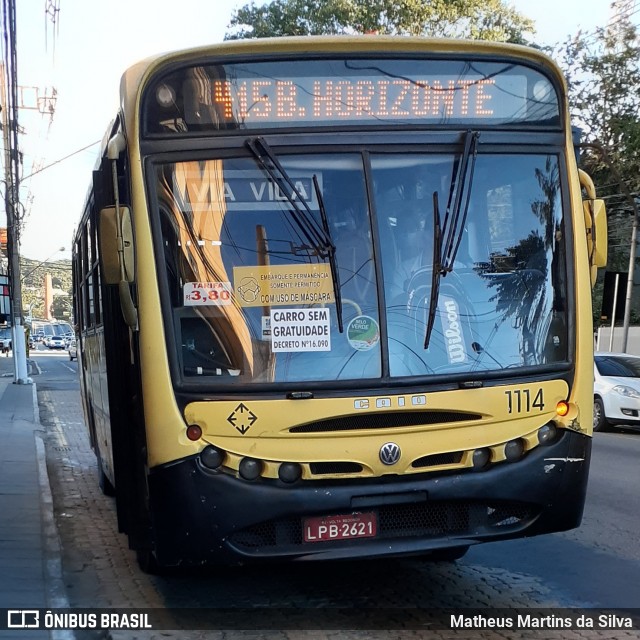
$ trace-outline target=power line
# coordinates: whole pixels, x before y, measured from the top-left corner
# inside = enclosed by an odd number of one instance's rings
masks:
[[[588,42],[596,39],[603,34],[609,29],[627,20],[630,22],[630,18],[635,15],[640,13],[640,7],[639,7],[625,15],[620,15],[603,27],[598,27],[591,31],[588,31],[581,34],[581,38],[583,42],[588,43]]]
[[[97,140],[63,157],[41,168],[22,178],[23,181],[28,179],[35,175],[64,161],[80,153],[101,142],[101,140]]]

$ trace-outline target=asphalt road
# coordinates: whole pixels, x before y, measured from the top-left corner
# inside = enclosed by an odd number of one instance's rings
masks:
[[[547,585],[573,599],[598,607],[640,607],[640,433],[616,431],[596,433],[594,437],[589,483],[583,521],[580,528],[564,533],[473,547],[463,562],[477,562],[488,568],[499,568],[539,577]]]

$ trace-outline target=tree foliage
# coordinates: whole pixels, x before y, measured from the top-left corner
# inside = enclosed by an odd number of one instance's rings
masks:
[[[611,26],[599,29],[593,34],[579,34],[562,45],[555,53],[568,79],[572,121],[582,128],[584,141],[603,148],[603,153],[592,147],[587,147],[582,154],[582,166],[593,177],[599,196],[606,200],[609,226],[609,256],[607,270],[627,272],[629,265],[630,239],[633,216],[637,214],[640,191],[640,40],[638,30],[626,17]],[[602,275],[594,296],[594,321],[599,322],[602,290]]]
[[[258,38],[282,36],[371,33],[394,35],[413,35],[439,37],[459,37],[508,42],[525,43],[524,33],[535,31],[533,22],[501,0],[273,0],[265,4],[250,3],[236,10],[232,16],[225,39]]]

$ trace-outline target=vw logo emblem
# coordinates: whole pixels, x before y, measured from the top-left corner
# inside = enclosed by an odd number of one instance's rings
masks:
[[[396,464],[399,460],[401,455],[401,451],[399,446],[396,443],[390,442],[384,444],[381,448],[379,453],[379,457],[382,463],[386,465],[392,465]]]

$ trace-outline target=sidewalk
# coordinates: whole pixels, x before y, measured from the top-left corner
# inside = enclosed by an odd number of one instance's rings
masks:
[[[66,601],[61,574],[59,543],[55,524],[39,415],[36,384],[14,384],[14,358],[0,356],[0,608],[25,609],[63,607]],[[52,638],[48,631],[20,631],[20,638]],[[29,376],[36,380],[38,371],[34,361],[28,361]],[[0,637],[11,637],[10,632],[0,632]]]

